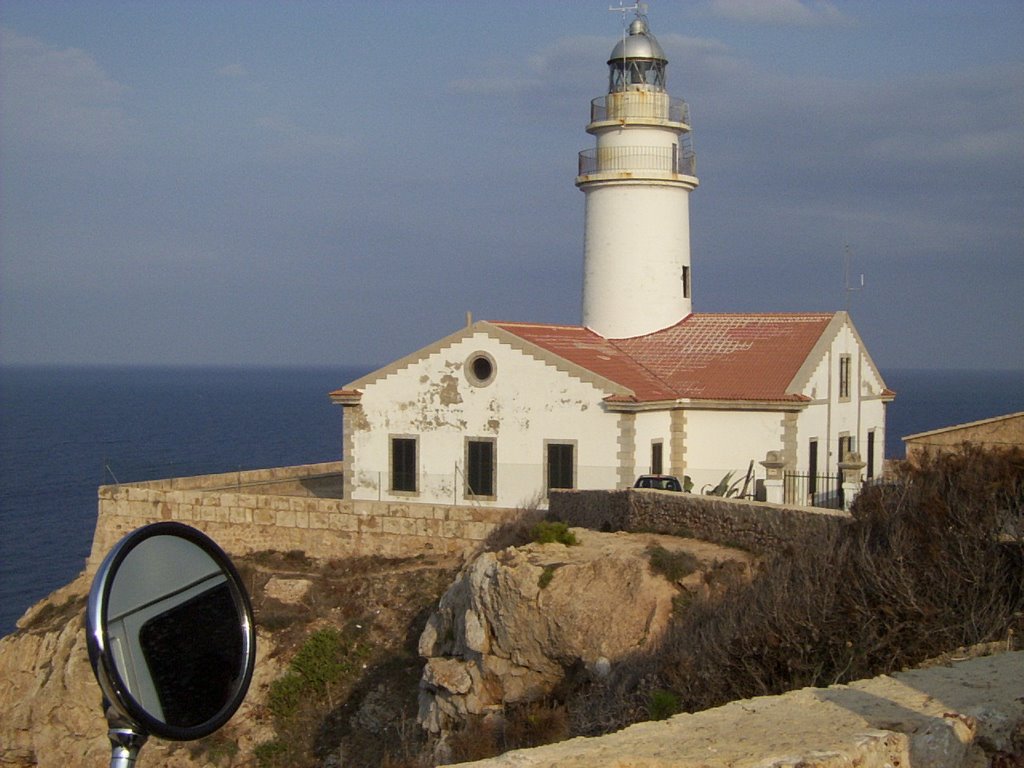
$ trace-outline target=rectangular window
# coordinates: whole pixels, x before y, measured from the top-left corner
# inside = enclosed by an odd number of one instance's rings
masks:
[[[867,435],[867,447],[866,470],[866,476],[870,481],[874,476],[875,430],[870,430]]]
[[[663,445],[662,441],[652,442],[651,451],[651,461],[650,472],[653,474],[663,474]]]
[[[391,491],[416,493],[417,489],[417,438],[395,437],[391,439]]]
[[[812,439],[809,443],[808,466],[808,493],[813,496],[816,492],[818,467],[818,439]]]
[[[682,273],[681,277],[682,281],[683,293],[683,298],[690,298],[691,287],[690,282],[691,281],[690,274],[690,267],[684,265],[682,268]]]
[[[466,495],[472,497],[495,497],[495,441],[491,439],[467,439],[466,448]]]
[[[570,489],[575,487],[574,444],[568,443],[548,443],[546,464],[547,470],[547,489]]]
[[[840,357],[839,364],[839,395],[840,399],[849,399],[851,388],[851,355],[845,354]]]

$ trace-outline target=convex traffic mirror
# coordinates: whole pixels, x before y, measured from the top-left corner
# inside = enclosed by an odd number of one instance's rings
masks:
[[[233,715],[246,695],[255,662],[255,630],[250,602],[236,569],[221,548],[202,532],[174,521],[151,524],[128,534],[109,552],[95,576],[89,597],[86,620],[89,657],[104,696],[116,760],[119,744],[134,743],[135,753],[148,734],[175,740],[199,739],[217,730]]]

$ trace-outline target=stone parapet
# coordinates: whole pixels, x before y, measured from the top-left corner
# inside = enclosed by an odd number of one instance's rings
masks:
[[[571,525],[603,531],[649,532],[697,538],[713,543],[742,548],[755,553],[766,552],[805,536],[826,536],[850,519],[847,513],[818,508],[792,507],[764,502],[731,499],[713,496],[642,489],[630,489],[618,491],[552,491],[548,509],[552,516]]]
[[[204,531],[232,555],[264,550],[299,550],[314,559],[359,555],[410,556],[427,552],[457,555],[478,548],[494,529],[516,518],[518,509],[449,506],[403,502],[356,501],[339,498],[342,481],[339,462],[171,479],[140,483],[100,486],[98,493],[98,520],[86,571],[93,573],[109,549],[125,534],[150,522],[176,520]]]

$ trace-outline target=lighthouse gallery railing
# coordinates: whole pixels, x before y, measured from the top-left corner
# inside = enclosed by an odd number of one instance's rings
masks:
[[[591,122],[602,122],[610,120],[632,119],[647,120],[662,120],[674,123],[689,124],[688,104],[682,99],[668,97],[663,94],[646,94],[642,92],[628,92],[624,94],[610,94],[593,99],[591,103]]]
[[[652,172],[667,173],[696,176],[695,154],[685,148],[671,147],[621,146],[589,149],[579,152],[578,175],[582,176],[604,172]]]

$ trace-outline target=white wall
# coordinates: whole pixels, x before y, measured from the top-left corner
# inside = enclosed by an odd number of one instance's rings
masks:
[[[745,476],[751,459],[755,462],[753,469],[763,477],[764,471],[758,462],[764,459],[768,450],[777,450],[782,447],[783,433],[783,414],[775,411],[741,411],[697,410],[689,409],[686,416],[686,473],[694,481],[694,492],[701,492],[706,485],[714,486],[729,472],[735,472],[733,479]]]
[[[812,404],[799,415],[796,471],[806,472],[809,464],[809,441],[815,437],[819,442],[818,473],[836,474],[838,470],[840,436],[846,434],[855,437],[854,450],[860,453],[863,461],[867,460],[868,432],[875,430],[875,449],[873,475],[880,476],[884,459],[885,431],[884,426],[885,408],[882,396],[883,384],[851,327],[847,324],[842,327],[801,392],[812,399]],[[849,399],[840,399],[840,360],[843,355],[849,355],[851,380]]]
[[[636,439],[635,444],[635,456],[632,469],[632,477],[649,473],[652,451],[651,445],[654,440],[661,440],[663,447],[663,473],[669,473],[672,467],[671,454],[671,417],[669,411],[638,412],[635,422]]]
[[[607,393],[479,332],[364,388],[361,403],[365,421],[359,425],[349,425],[354,499],[400,497],[388,492],[390,437],[399,436],[418,437],[419,491],[414,500],[456,503],[464,501],[463,484],[465,438],[496,438],[497,496],[494,500],[471,500],[473,504],[511,506],[529,503],[544,486],[545,440],[575,441],[577,488],[614,488],[617,459],[617,415],[604,412],[600,402]],[[496,374],[488,386],[474,386],[466,376],[465,363],[477,352],[486,352],[494,359]]]

